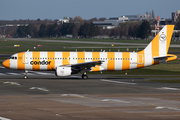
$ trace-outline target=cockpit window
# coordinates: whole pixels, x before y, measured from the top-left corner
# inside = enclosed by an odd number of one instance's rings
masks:
[[[12,56],[8,59],[13,59],[17,60],[17,57]]]

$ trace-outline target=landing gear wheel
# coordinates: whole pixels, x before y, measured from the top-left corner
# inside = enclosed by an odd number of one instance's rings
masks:
[[[88,80],[88,76],[83,74],[82,77],[82,79],[86,80],[87,78]]]
[[[28,79],[28,76],[26,75],[22,78],[27,79]]]

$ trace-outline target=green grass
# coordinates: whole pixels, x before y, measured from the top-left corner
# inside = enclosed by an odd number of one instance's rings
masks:
[[[82,41],[93,41],[97,42],[95,41],[102,42],[118,42],[122,43],[120,42],[125,43],[148,43],[152,40],[127,40],[113,39],[100,39],[90,38],[92,39],[88,38],[78,38],[80,39],[76,38],[38,38],[36,39],[49,40],[67,40]]]
[[[101,51],[101,49],[107,51],[111,50],[112,51],[118,51],[118,48],[121,51],[127,51],[126,49],[127,47],[131,51],[136,51],[137,47],[133,48],[129,48],[130,46],[126,46],[118,45],[113,47],[111,44],[107,45],[91,44],[79,43],[81,44],[70,43],[50,42],[36,41],[38,42],[32,41],[15,41],[11,40],[3,41],[5,40],[0,40],[0,54],[13,54],[18,52],[27,51],[29,49],[31,51],[75,51],[77,49],[79,51],[92,51],[92,50],[95,51]],[[20,47],[14,47],[14,45],[20,45]],[[37,45],[41,45],[41,47],[37,47]],[[98,48],[96,48],[92,48],[92,47],[96,47]],[[36,47],[36,49],[33,48]],[[99,48],[98,47],[101,47],[102,48]]]
[[[176,47],[170,47],[169,50],[169,52],[180,52],[180,48]]]
[[[147,44],[151,42],[151,40],[128,40],[114,39],[102,39],[88,38],[79,38],[81,39],[73,38],[38,38],[36,39],[50,40],[67,40],[82,41],[91,41],[106,42],[113,42],[128,43],[147,43]],[[171,41],[171,44],[180,44],[180,41]]]

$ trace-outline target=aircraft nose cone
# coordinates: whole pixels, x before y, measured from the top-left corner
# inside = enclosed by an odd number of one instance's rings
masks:
[[[8,60],[10,59],[6,60],[1,64],[6,68],[10,68],[10,60]]]

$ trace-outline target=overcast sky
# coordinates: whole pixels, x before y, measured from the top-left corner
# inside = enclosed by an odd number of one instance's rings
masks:
[[[171,13],[180,10],[180,0],[0,0],[0,20],[12,20],[17,19],[15,20],[24,19],[34,19],[34,20],[39,18],[42,19],[60,19],[66,16],[71,17],[80,16],[84,19],[88,19],[96,17],[98,18],[103,17],[109,18],[110,17],[118,17],[124,15],[131,15],[144,14],[147,12],[145,11],[152,12],[153,9],[156,17],[158,15],[162,18],[171,18]]]

